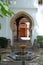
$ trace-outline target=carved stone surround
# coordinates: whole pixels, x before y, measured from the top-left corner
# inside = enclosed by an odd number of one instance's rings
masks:
[[[32,31],[34,26],[34,22],[31,16],[25,12],[18,12],[17,14],[13,16],[10,23],[12,34],[12,42],[15,48],[19,48],[19,45],[23,44],[27,45],[27,48],[31,48],[32,46],[32,41],[31,43],[32,37]],[[20,38],[22,37],[18,37],[19,39],[19,40],[18,42],[16,38],[17,38],[17,26],[16,22],[18,22],[16,20],[21,17],[26,18],[30,24],[30,37],[29,35],[30,40],[21,40]],[[27,37],[24,38],[27,39]],[[24,23],[23,26],[25,25]]]

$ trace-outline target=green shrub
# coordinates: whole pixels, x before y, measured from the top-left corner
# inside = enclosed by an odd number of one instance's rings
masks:
[[[8,39],[4,37],[0,37],[0,48],[7,48],[8,44]]]
[[[39,35],[37,37],[37,42],[39,47],[42,48],[43,48],[43,36]]]
[[[37,36],[37,41],[42,41],[43,40],[43,36]]]

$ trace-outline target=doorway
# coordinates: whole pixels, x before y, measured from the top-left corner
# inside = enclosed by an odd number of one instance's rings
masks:
[[[19,33],[19,37],[26,37],[25,32],[25,28],[20,28]]]

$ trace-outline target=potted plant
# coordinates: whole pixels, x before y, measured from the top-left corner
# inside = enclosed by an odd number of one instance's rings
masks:
[[[4,37],[0,37],[0,48],[7,48],[8,44],[8,39]]]
[[[43,48],[43,36],[39,35],[37,37],[37,42],[39,47],[42,48]]]

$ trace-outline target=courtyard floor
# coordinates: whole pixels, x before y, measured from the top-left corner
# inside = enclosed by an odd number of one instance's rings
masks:
[[[35,51],[37,55],[37,57],[32,60],[28,61],[29,60],[25,61],[25,65],[43,65],[43,49],[39,49],[38,51]],[[6,58],[8,60],[6,61],[7,60],[1,61],[1,65],[22,65],[22,61],[15,61],[10,58],[7,57],[6,56],[6,54],[4,54],[4,58],[5,56]],[[2,58],[3,60],[3,55]],[[10,61],[9,62],[9,60],[10,60]]]

